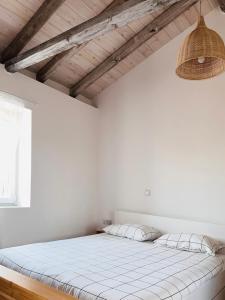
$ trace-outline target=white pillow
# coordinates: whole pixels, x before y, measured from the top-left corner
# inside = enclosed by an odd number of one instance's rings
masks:
[[[122,225],[116,224],[118,225],[110,225],[104,228],[103,230],[107,233],[109,234],[127,238],[138,241],[145,241],[149,240],[152,241],[156,239],[161,235],[159,231],[152,227],[150,227],[145,225],[133,224],[126,224]]]
[[[208,237],[209,236],[190,233],[191,234],[185,233],[179,233],[177,234],[167,234],[162,236],[154,242],[158,245],[163,246],[164,246],[181,250],[189,251],[191,252],[206,253],[210,255],[215,255],[216,252],[220,249],[224,247],[224,245],[220,242]]]

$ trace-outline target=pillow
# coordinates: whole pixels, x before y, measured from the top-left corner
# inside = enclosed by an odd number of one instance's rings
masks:
[[[127,238],[138,241],[145,241],[149,240],[152,241],[156,239],[161,235],[159,231],[152,227],[146,226],[147,225],[130,224],[126,224],[122,225],[116,224],[118,225],[110,225],[104,228],[103,230],[107,233],[113,235],[122,237]]]
[[[178,234],[167,234],[162,236],[154,242],[158,245],[163,246],[165,246],[171,248],[175,248],[181,250],[189,251],[191,252],[206,253],[210,255],[215,255],[216,252],[220,249],[224,247],[224,245],[220,242],[208,237],[209,236],[190,233],[192,234],[184,233],[180,233]]]

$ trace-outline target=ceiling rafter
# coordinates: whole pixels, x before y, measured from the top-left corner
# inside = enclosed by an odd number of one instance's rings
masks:
[[[184,12],[193,5],[199,1],[197,0],[182,0],[171,6],[152,21],[149,24],[136,34],[118,49],[107,58],[94,69],[89,73],[85,76],[70,89],[70,96],[74,97],[80,94],[88,87],[103,75],[114,67],[144,43],[155,35],[161,30],[169,24],[176,18]]]
[[[2,53],[1,56],[1,62],[4,62],[16,56],[27,44],[48,20],[52,15],[65,1],[66,0],[45,0],[43,3],[27,23],[16,36]]]
[[[5,63],[6,70],[10,72],[15,72],[26,68],[43,60],[51,57],[57,54],[89,41],[106,33],[116,28],[124,26],[130,22],[148,14],[146,13],[152,12],[160,8],[165,8],[174,3],[182,1],[180,0],[128,0],[121,5],[114,7],[108,11],[105,12],[59,35],[11,59]]]
[[[41,82],[45,82],[56,69],[62,64],[64,60],[67,60],[78,53],[89,43],[87,42],[77,47],[75,45],[75,47],[60,53],[55,56],[38,71],[36,75],[36,79]],[[109,10],[112,8],[120,5],[127,1],[128,0],[113,0],[100,14],[104,13],[104,12]]]

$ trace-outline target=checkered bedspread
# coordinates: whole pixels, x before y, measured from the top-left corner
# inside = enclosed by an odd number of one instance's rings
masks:
[[[160,300],[177,300],[188,294],[204,282],[219,273],[223,271],[224,265],[223,256],[211,256],[161,247],[155,245],[149,242],[138,242],[105,234],[98,235],[73,239],[44,243],[35,244],[0,250],[0,264],[43,282],[51,286],[84,300],[102,299],[113,300]]]

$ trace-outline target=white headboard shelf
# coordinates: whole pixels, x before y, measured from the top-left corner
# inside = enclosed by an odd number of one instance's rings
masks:
[[[199,222],[166,217],[156,216],[148,214],[131,212],[125,211],[115,211],[115,223],[123,224],[128,223],[133,223],[147,225],[152,226],[158,229],[163,233],[175,233],[184,232],[191,233],[204,234],[209,236],[220,240],[225,242],[225,225],[221,225],[203,222]]]

